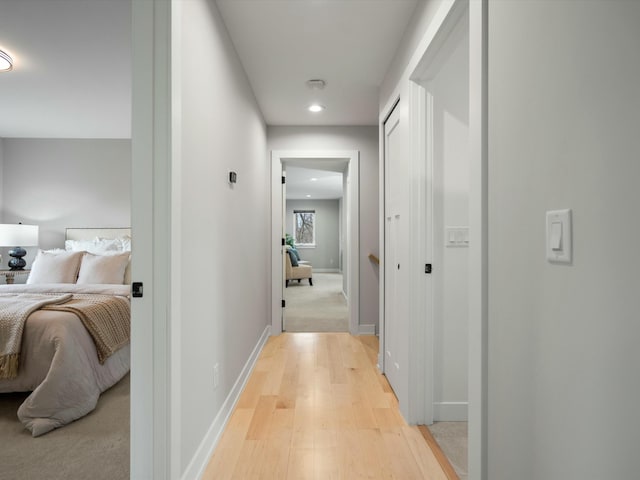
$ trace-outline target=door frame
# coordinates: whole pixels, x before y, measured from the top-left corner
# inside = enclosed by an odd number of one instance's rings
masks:
[[[487,51],[488,29],[487,20],[488,0],[449,0],[441,5],[435,13],[428,28],[410,60],[399,83],[380,115],[380,191],[384,192],[384,150],[382,133],[384,122],[402,94],[409,100],[406,105],[411,149],[411,171],[413,176],[428,174],[428,158],[429,146],[425,135],[429,112],[426,91],[417,81],[433,59],[462,15],[469,13],[469,139],[470,149],[469,234],[469,256],[468,409],[469,431],[468,466],[470,480],[487,480],[487,391],[488,379],[487,362],[488,340],[487,336],[488,314],[488,221],[487,90]],[[409,331],[409,367],[410,383],[408,417],[409,424],[419,423],[428,417],[433,408],[432,385],[428,370],[433,364],[425,347],[429,345],[429,321],[425,322],[428,307],[424,300],[423,280],[418,278],[416,273],[413,284],[408,286],[412,291]],[[420,242],[422,231],[413,222],[424,222],[424,199],[429,195],[424,184],[411,182],[410,204],[411,209],[409,218],[413,225],[412,242]],[[384,333],[384,281],[380,282],[380,332]],[[384,338],[380,339],[379,368],[384,372]],[[411,254],[426,255],[423,247],[414,243]],[[380,223],[380,245],[384,245],[384,223]],[[380,203],[380,218],[384,218],[384,193]]]
[[[284,297],[284,286],[282,235],[283,227],[282,208],[283,202],[281,185],[282,181],[283,161],[290,159],[302,160],[333,159],[346,159],[349,173],[347,181],[347,233],[346,248],[347,252],[349,331],[353,335],[359,334],[359,266],[360,262],[359,241],[359,150],[272,150],[271,155],[271,271],[271,335],[279,335],[282,331],[282,319],[283,311],[281,302]]]
[[[177,257],[170,255],[179,240],[179,232],[171,227],[179,210],[173,209],[171,188],[177,185],[174,168],[178,119],[172,115],[172,88],[176,87],[175,66],[180,57],[171,54],[179,37],[175,29],[180,8],[177,2],[155,0],[146,2],[132,2],[132,186],[131,196],[132,260],[132,279],[144,283],[144,297],[131,299],[131,329],[130,478],[151,478],[159,480],[178,477],[180,471],[179,402],[179,323],[172,322],[179,302],[179,285],[176,281]]]
[[[424,88],[418,84],[431,66],[441,49],[446,48],[448,38],[464,15],[468,15],[469,69],[469,142],[470,154],[469,226],[470,228],[468,294],[469,305],[468,324],[468,462],[469,478],[473,480],[487,480],[487,355],[488,347],[487,332],[488,316],[487,233],[488,229],[487,212],[488,185],[487,180],[488,163],[487,144],[487,0],[453,0],[427,47],[422,52],[410,76],[413,95],[411,109],[418,116],[428,121],[430,106],[423,100]],[[412,137],[417,136],[422,126],[419,120],[412,124]],[[417,158],[429,158],[428,147],[417,155]],[[415,148],[424,149],[425,144],[417,144]]]

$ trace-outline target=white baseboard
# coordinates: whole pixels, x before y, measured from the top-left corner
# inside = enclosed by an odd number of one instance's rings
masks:
[[[180,480],[192,480],[201,478],[218,443],[242,391],[265,344],[270,334],[270,330],[271,326],[269,325],[265,329],[258,341],[235,383],[195,453]]]
[[[434,421],[468,421],[468,402],[434,402],[433,407],[434,405],[433,415]]]
[[[361,335],[375,335],[376,333],[376,328],[375,324],[360,324],[358,327],[358,334]]]

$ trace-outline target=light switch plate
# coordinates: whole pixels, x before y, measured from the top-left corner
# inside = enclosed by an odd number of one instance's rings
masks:
[[[469,247],[469,226],[445,226],[445,247]]]
[[[554,263],[572,263],[572,220],[571,209],[563,209],[563,210],[546,211],[546,256],[548,261]],[[557,224],[561,225],[560,229]]]

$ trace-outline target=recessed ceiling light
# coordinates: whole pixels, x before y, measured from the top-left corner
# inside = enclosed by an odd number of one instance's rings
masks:
[[[310,112],[317,113],[322,112],[325,108],[324,106],[317,104],[313,104],[309,106],[308,109]]]
[[[314,177],[309,180],[311,181],[317,181],[318,179]]]
[[[306,198],[311,198],[311,196],[312,195],[308,194],[307,193]]]
[[[0,71],[8,71],[12,70],[13,66],[13,62],[11,58],[8,54],[1,50],[0,51]]]

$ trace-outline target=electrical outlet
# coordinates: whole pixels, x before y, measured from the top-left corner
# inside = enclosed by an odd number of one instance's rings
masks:
[[[219,365],[217,362],[214,366],[213,372],[213,376],[214,388],[216,388],[219,386],[220,374],[219,369]]]

